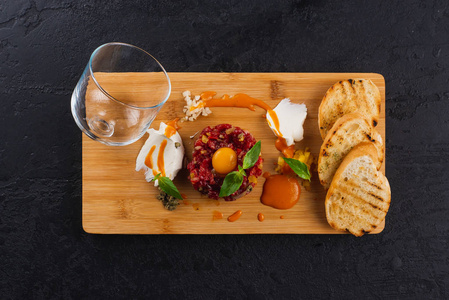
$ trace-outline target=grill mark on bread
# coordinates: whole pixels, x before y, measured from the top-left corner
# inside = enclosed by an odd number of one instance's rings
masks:
[[[367,220],[362,218],[358,215],[356,215],[344,207],[339,207],[343,210],[344,210],[346,214],[350,216],[350,220],[351,220],[348,225],[347,223],[346,230],[353,234],[357,236],[361,236],[361,230],[356,230],[356,227],[354,223],[363,224],[361,227],[365,228],[368,227],[372,227],[373,225],[372,223]],[[336,223],[346,223],[346,221],[342,218],[340,214],[338,214],[336,219],[339,221]],[[338,229],[338,225],[334,222],[333,221],[334,227],[334,228]],[[369,232],[371,231],[366,231]]]
[[[379,217],[373,214],[373,211],[367,209],[363,207],[363,203],[364,205],[365,203],[372,207],[374,206],[374,205],[370,203],[359,197],[355,197],[353,196],[354,199],[351,199],[351,207],[358,209],[362,211],[367,215],[376,219],[376,223],[377,221],[381,221],[384,219],[381,217]],[[378,211],[379,211],[382,213],[384,213],[384,211],[376,207],[378,209],[372,209]],[[345,206],[340,207],[345,211],[349,212],[346,208],[345,210]],[[372,223],[373,222],[367,221],[368,223]]]
[[[345,193],[344,194],[348,195],[351,197],[348,199],[351,203],[350,207],[351,206],[359,209],[366,213],[368,215],[372,217],[377,220],[382,220],[370,211],[366,210],[363,206],[365,203],[373,207],[376,207],[378,211],[384,213],[384,210],[378,208],[378,207],[356,194],[351,191],[342,191],[344,190],[340,191]],[[340,207],[343,208],[346,212],[345,206]]]
[[[365,191],[358,185],[351,183],[347,181],[344,181],[337,186],[338,190],[351,195],[355,198],[358,199],[363,199],[364,202],[369,203],[376,206],[381,208],[380,210],[384,212],[386,212],[384,208],[380,207],[383,206],[388,205],[383,199],[381,196],[373,194],[373,193]],[[367,198],[362,195],[354,194],[351,189],[361,189],[364,193],[361,194],[368,195],[369,195],[375,199],[379,200],[381,202],[379,203],[373,203],[367,200]]]
[[[382,202],[384,202],[383,198],[370,192],[366,193],[368,194]]]
[[[383,188],[378,185],[369,181],[367,181],[368,184],[378,189],[379,190],[383,190],[381,189]]]
[[[356,87],[355,89],[354,84],[355,82],[351,79],[347,80],[350,82],[350,85],[354,94],[357,94]]]
[[[384,220],[386,213],[380,210],[380,215],[379,217],[374,214],[373,210],[368,210],[360,205],[355,205],[352,198],[348,200],[351,201],[351,205],[339,205],[337,209],[344,211],[344,216],[349,215],[350,217],[349,227],[359,227],[366,228],[368,227],[375,228]],[[340,212],[336,215],[336,219],[341,223],[347,223]],[[359,210],[363,213],[355,215],[347,206],[355,210]],[[336,205],[339,199],[337,201],[333,201],[334,205]],[[363,224],[358,226],[354,224]],[[357,230],[352,230],[351,233]],[[371,220],[368,218],[371,217]]]
[[[356,215],[355,215],[350,211],[347,210],[343,207],[339,207],[339,208],[344,210],[351,218],[349,219],[353,220],[364,221],[364,220],[360,218]],[[338,222],[333,222],[328,224],[332,225],[330,226],[334,225],[334,228],[338,229],[338,225],[335,223],[340,223],[344,222],[340,214],[338,214],[337,213],[336,218]],[[354,234],[349,228],[347,228],[345,229]],[[352,221],[349,225],[350,228],[353,223]]]
[[[356,189],[360,189],[363,188],[359,185],[355,184],[354,183],[345,181],[344,183],[340,183],[338,186],[339,188],[344,187],[346,187],[343,185],[348,185],[346,186],[352,188]],[[366,192],[366,190],[364,189],[361,190],[365,192],[365,193],[369,193],[371,192]],[[376,199],[381,196],[376,195],[378,196],[375,196]],[[370,181],[363,181],[367,183]],[[378,187],[377,184],[376,187]],[[382,202],[384,202],[383,199]],[[381,188],[380,189],[381,191]]]
[[[382,221],[386,213],[383,209],[375,205],[370,202],[365,200],[365,199],[358,196],[353,196],[352,202],[353,207],[358,208],[359,208],[363,211],[368,215],[372,216],[374,219]],[[379,217],[373,214],[373,211],[368,211],[361,205],[366,204],[372,207],[374,211],[379,211],[381,214],[381,216]]]

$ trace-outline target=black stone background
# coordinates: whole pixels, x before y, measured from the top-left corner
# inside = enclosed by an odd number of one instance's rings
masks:
[[[245,298],[251,299],[310,298],[407,298],[424,299],[449,297],[449,193],[447,189],[449,158],[449,1],[272,1],[132,1],[0,0],[0,7],[0,260],[0,293],[2,299],[159,298],[196,298],[200,299]],[[209,235],[147,236],[93,235],[83,232],[81,224],[81,132],[74,123],[70,110],[70,95],[93,49],[108,41],[128,42],[146,49],[161,61],[168,71],[210,72],[378,72],[385,76],[387,88],[386,101],[387,125],[387,173],[392,189],[392,203],[384,233],[358,238],[346,235]]]

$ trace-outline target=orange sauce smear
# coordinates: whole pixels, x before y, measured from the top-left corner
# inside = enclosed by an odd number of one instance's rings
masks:
[[[150,149],[150,150],[145,159],[145,164],[148,168],[152,169],[153,168],[152,155],[156,147],[156,145],[153,145]]]
[[[261,213],[259,213],[258,216],[258,220],[261,222],[263,222],[265,218],[263,214]]]
[[[226,219],[230,222],[234,222],[238,220],[241,216],[243,212],[240,210],[239,210],[235,212]]]
[[[179,119],[180,118],[175,118],[175,119],[171,121],[166,123],[167,126],[165,130],[164,135],[168,138],[169,138],[175,134],[181,128],[178,123]]]
[[[223,219],[221,218],[223,218],[223,214],[220,212],[215,210],[214,212],[213,210],[213,220]]]
[[[265,182],[263,187],[263,191],[260,199],[262,204],[278,209],[288,209],[293,207],[298,201],[300,196],[301,190],[298,180],[293,177],[291,177],[284,175],[271,175]]]
[[[290,146],[287,146],[286,140],[282,137],[278,137],[275,143],[276,149],[281,152],[284,156],[288,158],[292,158],[294,154],[295,148],[294,149],[294,144]]]
[[[276,114],[272,108],[263,101],[249,96],[249,95],[241,93],[237,94],[231,97],[225,93],[221,98],[216,99],[212,98],[217,94],[213,91],[206,91],[201,94],[201,98],[204,104],[197,107],[192,107],[191,110],[193,110],[199,107],[234,107],[247,108],[255,112],[255,105],[265,110],[270,116],[273,122],[275,133],[278,137],[283,137],[279,129],[279,120]]]
[[[157,166],[161,173],[161,176],[165,177],[166,176],[165,171],[164,154],[165,148],[167,144],[167,140],[165,138],[161,143],[158,155]]]
[[[255,112],[255,105],[267,111],[272,110],[271,107],[261,100],[253,98],[246,94],[241,93],[237,94],[232,97],[226,94],[223,95],[222,98],[215,99],[213,98],[216,94],[216,92],[210,91],[206,91],[201,94],[201,98],[204,102],[204,106],[209,107],[234,107],[247,108]]]
[[[193,203],[192,206],[194,210],[200,210],[200,204],[198,203]]]
[[[280,219],[284,219],[284,216],[282,215],[281,214]]]
[[[283,135],[282,134],[280,131],[280,129],[279,120],[275,111],[270,109],[271,110],[267,110],[267,112],[270,116],[271,117],[274,124],[273,124],[275,131],[276,136],[282,138]],[[268,118],[267,121],[270,126],[271,125],[269,121],[268,122]]]
[[[183,199],[187,199],[187,195],[183,193],[181,193],[181,196]]]

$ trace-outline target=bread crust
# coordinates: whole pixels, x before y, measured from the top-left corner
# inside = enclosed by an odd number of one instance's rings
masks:
[[[318,119],[318,123],[322,139],[324,139],[336,121],[341,117],[346,114],[354,112],[360,112],[366,114],[370,119],[371,124],[375,127],[377,124],[379,119],[381,104],[381,98],[379,89],[371,80],[363,79],[349,79],[347,80],[339,81],[329,88],[321,102],[319,109]]]

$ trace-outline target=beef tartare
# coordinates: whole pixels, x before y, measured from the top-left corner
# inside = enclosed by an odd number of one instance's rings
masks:
[[[218,199],[221,187],[225,178],[226,174],[221,174],[216,171],[213,166],[213,157],[216,151],[222,148],[229,148],[235,151],[237,158],[237,163],[233,171],[238,169],[237,166],[242,166],[245,154],[256,144],[255,138],[247,131],[229,124],[221,124],[214,127],[209,126],[203,129],[198,138],[195,142],[192,160],[187,167],[190,173],[189,179],[195,189],[213,199]],[[232,201],[252,191],[257,182],[257,178],[262,174],[262,168],[263,160],[260,156],[254,166],[245,170],[246,176],[244,176],[242,184],[238,190],[229,196],[223,198],[227,201]]]

